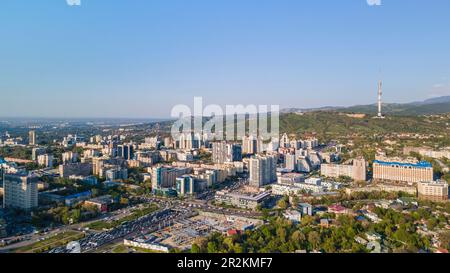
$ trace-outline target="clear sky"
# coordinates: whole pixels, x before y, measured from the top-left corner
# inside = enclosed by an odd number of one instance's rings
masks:
[[[192,105],[194,96],[203,96],[205,103],[226,104],[278,104],[282,107],[298,107],[339,106],[374,103],[376,99],[376,82],[381,76],[384,81],[385,102],[407,102],[450,94],[450,0],[382,0],[382,6],[370,6],[364,0],[81,0],[81,6],[68,6],[65,0],[1,0],[0,8],[0,116],[55,117],[168,117],[173,106],[180,103]]]

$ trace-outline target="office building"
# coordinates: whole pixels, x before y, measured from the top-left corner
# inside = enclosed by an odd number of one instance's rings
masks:
[[[91,175],[93,169],[93,165],[90,163],[73,163],[69,164],[64,164],[59,166],[59,171],[60,177],[67,178],[68,178],[73,175],[78,176],[87,176]]]
[[[111,195],[105,195],[99,197],[90,199],[85,201],[83,206],[87,206],[96,207],[100,213],[106,213],[108,210],[108,206],[113,203],[114,203],[114,201]]]
[[[80,204],[79,203],[92,197],[92,192],[90,191],[84,191],[86,192],[82,192],[74,194],[67,196],[64,197],[64,201],[65,205],[70,207],[76,205]]]
[[[203,191],[207,188],[207,181],[199,179],[198,178],[191,175],[184,175],[182,176],[177,178],[176,181],[176,187],[177,195],[180,196],[184,196],[188,195],[192,196]]]
[[[195,183],[195,179],[193,176],[187,175],[183,175],[183,176],[176,178],[176,189],[177,193],[179,196],[192,195],[194,194]]]
[[[237,207],[247,209],[255,210],[259,206],[264,206],[266,202],[270,199],[270,192],[264,192],[256,194],[244,194],[225,191],[218,191],[215,195],[215,202],[218,204],[223,204]]]
[[[294,173],[282,173],[284,174],[279,174],[277,177],[277,183],[284,184],[290,184],[301,183],[305,181],[305,176],[304,174]]]
[[[280,184],[279,183],[271,185],[272,190],[272,194],[277,195],[283,196],[285,195],[294,196],[301,195],[306,192],[311,193],[318,193],[325,192],[326,188],[326,187],[319,185],[303,183],[296,183],[291,185],[289,184]]]

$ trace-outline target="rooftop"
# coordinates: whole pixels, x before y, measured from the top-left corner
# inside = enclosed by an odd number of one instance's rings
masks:
[[[394,166],[392,165],[403,167],[422,168],[432,168],[432,164],[431,163],[426,161],[422,161],[415,163],[410,163],[391,161],[386,161],[376,160],[372,163],[388,166]]]

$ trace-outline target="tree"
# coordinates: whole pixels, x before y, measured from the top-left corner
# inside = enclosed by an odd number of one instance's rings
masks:
[[[196,239],[195,237],[194,244],[196,245],[200,248],[200,252],[202,253],[207,251],[208,239],[204,237],[197,237]]]
[[[209,253],[218,253],[218,248],[216,243],[214,242],[208,242],[207,247],[208,254]]]
[[[281,227],[278,227],[276,231],[277,235],[277,236],[283,243],[286,242],[286,229],[284,227],[280,226]]]
[[[191,253],[201,253],[201,249],[200,248],[197,244],[193,244],[191,249]]]
[[[280,200],[277,204],[280,209],[284,209],[283,210],[288,208],[288,203],[284,198]]]
[[[71,214],[71,216],[73,223],[78,223],[80,221],[81,215],[81,211],[78,209],[74,209]]]
[[[238,243],[235,243],[234,248],[234,252],[237,253],[244,253],[244,249],[242,245]]]
[[[121,197],[120,200],[120,204],[124,205],[128,205],[129,201],[127,198]]]
[[[296,230],[292,235],[291,237],[292,241],[296,246],[297,248],[301,248],[306,238],[304,234],[304,233],[300,232],[302,231]]]
[[[65,207],[62,212],[61,215],[61,220],[63,224],[67,225],[69,222],[69,212],[67,207]]]
[[[299,198],[297,195],[293,197],[292,200],[292,205],[294,208],[298,207],[298,205],[300,202]]]
[[[226,237],[223,241],[224,246],[226,246],[228,250],[229,253],[231,249],[232,250],[234,249],[234,245],[233,238],[231,237]]]
[[[320,236],[318,232],[314,231],[313,231],[308,234],[308,241],[311,245],[314,250],[317,249],[320,243]]]
[[[303,227],[309,226],[314,222],[314,218],[308,215],[304,215],[306,216],[302,217],[301,222],[301,226],[305,226]]]
[[[450,250],[450,231],[446,231],[439,234],[439,238],[441,242],[441,247],[446,248],[444,249]]]
[[[324,241],[323,246],[324,250],[328,253],[332,253],[336,252],[336,247],[334,243],[334,240],[332,238],[328,238]]]
[[[91,191],[92,197],[97,197],[99,192],[100,191],[96,188],[92,188]]]

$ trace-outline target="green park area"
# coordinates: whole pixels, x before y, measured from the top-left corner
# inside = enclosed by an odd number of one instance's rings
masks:
[[[52,236],[45,239],[26,246],[21,247],[14,250],[15,253],[42,253],[50,250],[54,248],[66,245],[70,242],[79,240],[83,238],[84,234],[79,232],[73,231],[69,231],[61,233]]]

